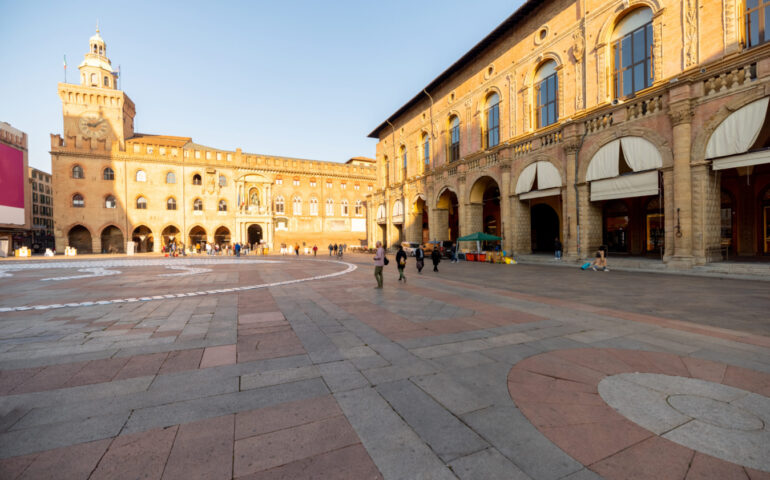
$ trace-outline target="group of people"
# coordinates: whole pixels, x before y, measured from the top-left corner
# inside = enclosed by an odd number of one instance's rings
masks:
[[[374,275],[378,285],[374,288],[383,289],[383,270],[385,265],[390,264],[381,241],[376,242],[376,251],[374,259],[375,270]],[[403,247],[399,244],[395,259],[399,274],[398,281],[406,283],[407,279],[404,272],[406,267],[407,254]],[[425,255],[424,245],[420,244],[415,252],[416,266],[419,275],[424,267]],[[438,266],[441,261],[441,252],[437,246],[430,252],[430,257],[433,264],[433,271],[438,272]],[[456,261],[454,256],[452,262]]]
[[[333,256],[331,255],[342,257],[344,253],[344,252],[347,248],[347,245],[343,243],[344,244],[339,244],[339,245],[335,243],[333,244],[330,243],[328,247],[329,251],[329,256]]]

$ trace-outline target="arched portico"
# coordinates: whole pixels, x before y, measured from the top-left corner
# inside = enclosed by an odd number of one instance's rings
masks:
[[[119,228],[113,225],[109,225],[102,230],[101,237],[101,253],[124,253],[125,251],[124,247],[125,245],[123,233]]]
[[[563,202],[561,196],[563,177],[558,168],[548,159],[544,157],[528,165],[519,173],[515,188],[514,211],[516,227],[514,242],[514,251],[519,252],[552,252],[555,240],[562,237],[561,231]]]
[[[150,228],[144,225],[136,226],[132,233],[132,240],[134,243],[134,252],[141,253],[152,252],[154,247],[154,239],[152,231]]]
[[[482,232],[497,236],[501,236],[502,230],[501,225],[501,193],[500,186],[496,180],[490,176],[485,176],[478,177],[472,185],[469,191],[468,202],[468,210],[465,229],[466,234],[478,232]],[[463,245],[464,248],[470,245]]]
[[[457,193],[449,187],[445,187],[439,194],[436,201],[436,207],[434,211],[434,216],[435,232],[432,228],[431,235],[431,240],[450,241],[455,241],[459,235],[459,201]]]
[[[67,235],[68,246],[73,247],[77,250],[77,253],[81,254],[92,253],[92,239],[91,232],[84,225],[76,225],[71,227]]]

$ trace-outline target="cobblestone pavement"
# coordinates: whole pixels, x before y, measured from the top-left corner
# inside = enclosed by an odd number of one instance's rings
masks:
[[[0,479],[240,478],[259,479],[623,479],[770,479],[770,296],[766,282],[686,277],[629,272],[590,272],[536,265],[440,264],[440,272],[416,273],[412,259],[407,266],[408,284],[399,283],[393,265],[385,268],[385,289],[375,289],[370,256],[350,255],[341,263],[322,256],[170,259],[156,257],[0,263]]]

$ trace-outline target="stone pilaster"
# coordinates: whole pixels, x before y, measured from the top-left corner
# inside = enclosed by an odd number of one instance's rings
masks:
[[[505,164],[501,166],[502,173],[500,191],[500,216],[502,225],[500,231],[503,237],[502,246],[503,250],[511,251],[513,243],[511,226],[512,222],[511,209],[511,199],[509,196],[511,180],[510,164]]]
[[[565,141],[564,148],[567,160],[566,163],[566,181],[565,186],[562,190],[562,220],[563,230],[562,241],[564,249],[564,257],[571,259],[578,258],[583,253],[579,247],[577,231],[577,222],[578,218],[577,209],[577,193],[575,187],[576,180],[575,175],[577,160],[577,156],[579,149],[579,143],[576,138],[571,141]]]
[[[690,162],[691,146],[691,130],[692,108],[689,97],[671,104],[669,113],[673,127],[673,146],[674,166],[673,170],[674,186],[674,252],[673,263],[683,268],[690,268],[693,264],[693,232],[692,183]],[[671,92],[672,97],[685,94],[685,92]]]
[[[512,248],[513,254],[528,254],[532,252],[531,247],[531,220],[529,202],[522,202],[515,196],[510,198],[512,213],[512,218],[514,225]]]

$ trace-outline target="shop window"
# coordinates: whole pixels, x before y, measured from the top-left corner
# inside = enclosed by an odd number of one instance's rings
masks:
[[[733,199],[730,193],[722,190],[720,198],[720,230],[721,244],[722,248],[731,249],[733,245],[733,230],[735,212]]]
[[[499,144],[499,97],[497,93],[494,93],[487,97],[485,115],[486,131],[485,142],[487,148],[493,148]]]
[[[75,165],[72,169],[72,178],[77,179],[83,179],[84,177],[84,171],[82,167],[78,165]]]
[[[72,198],[72,206],[78,208],[83,208],[84,206],[84,197],[80,194],[74,194]]]
[[[665,235],[665,228],[664,215],[662,205],[660,198],[654,198],[647,203],[646,214],[646,251],[649,253],[658,253],[662,255],[664,249]]]
[[[175,198],[171,197],[167,200],[167,210],[176,210],[177,208],[177,204]]]
[[[629,248],[628,227],[629,229],[629,208],[623,200],[609,201],[604,207],[604,242],[608,247],[608,251],[613,252],[628,252]]]
[[[770,253],[770,188],[767,188],[762,198],[762,213],[763,227],[762,231],[763,235],[763,252],[766,254]]]
[[[613,32],[612,41],[614,88],[614,98],[624,98],[651,86],[654,76],[652,59],[653,51],[652,28],[652,12],[649,8],[643,7],[635,10],[625,16],[618,24]]]
[[[558,119],[558,76],[556,70],[556,62],[552,60],[543,64],[538,70],[535,79],[536,113],[537,128],[542,128],[555,123]]]
[[[770,0],[746,0],[745,11],[745,24],[747,47],[753,47],[765,43],[770,39]]]
[[[449,161],[452,162],[458,161],[460,158],[460,126],[459,117],[455,116],[451,116],[449,123],[450,128],[449,131]]]
[[[112,168],[108,167],[104,169],[103,174],[103,179],[106,180],[114,180],[114,171]]]

